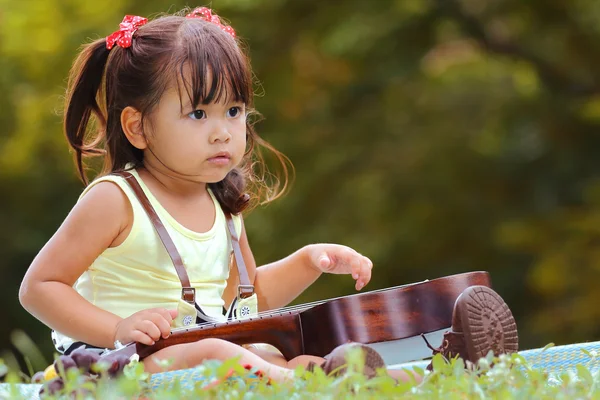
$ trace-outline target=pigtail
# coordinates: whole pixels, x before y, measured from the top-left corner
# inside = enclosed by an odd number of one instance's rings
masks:
[[[256,134],[251,123],[247,124],[248,140],[248,146],[246,152],[246,161],[241,163],[239,167],[231,170],[221,182],[208,184],[212,191],[224,211],[233,214],[238,214],[244,211],[249,211],[259,204],[266,204],[282,196],[286,193],[293,178],[294,166],[286,156]],[[281,169],[277,175],[271,173],[267,167],[260,148],[265,149],[274,156]]]
[[[106,152],[98,146],[105,138],[106,117],[97,100],[102,97],[100,92],[106,64],[108,59],[109,51],[106,47],[106,39],[99,39],[84,48],[77,58],[71,70],[66,98],[64,122],[65,134],[70,146],[75,152],[74,156],[80,178],[86,185],[88,181],[84,168],[83,157],[103,156]],[[92,113],[95,115],[98,126],[97,132],[87,137],[89,121]]]
[[[245,191],[245,187],[246,185],[243,172],[239,169],[235,168],[226,175],[225,179],[219,182],[208,184],[224,212],[233,214],[237,214],[247,208],[249,204],[250,196]]]

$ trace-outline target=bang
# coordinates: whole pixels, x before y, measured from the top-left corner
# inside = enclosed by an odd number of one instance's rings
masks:
[[[241,102],[247,105],[251,105],[252,89],[250,75],[244,55],[233,38],[216,27],[197,21],[190,21],[182,25],[181,40],[181,49],[183,53],[178,59],[177,66],[177,88],[181,99],[184,90],[191,104],[194,108],[200,104],[236,102]]]

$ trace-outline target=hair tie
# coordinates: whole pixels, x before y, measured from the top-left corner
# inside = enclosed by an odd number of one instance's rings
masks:
[[[136,32],[138,28],[144,25],[148,22],[147,18],[140,17],[138,16],[126,15],[123,19],[119,26],[119,30],[116,31],[106,38],[106,46],[109,51],[116,44],[123,48],[127,48],[131,46],[132,42],[132,35]]]
[[[206,7],[198,7],[190,13],[186,15],[186,18],[199,18],[216,25],[224,31],[229,34],[234,38],[236,37],[235,31],[231,26],[227,26],[222,24],[218,15],[212,13],[210,9]]]

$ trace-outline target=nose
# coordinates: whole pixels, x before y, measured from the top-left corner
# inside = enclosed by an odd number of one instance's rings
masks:
[[[211,130],[211,134],[210,135],[209,140],[211,144],[218,142],[228,143],[231,139],[231,135],[228,130],[226,122],[221,120],[216,120]]]

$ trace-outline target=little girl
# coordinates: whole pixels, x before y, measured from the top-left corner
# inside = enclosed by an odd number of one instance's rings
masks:
[[[249,204],[246,183],[262,184],[262,176],[256,176],[255,146],[262,145],[283,160],[283,156],[258,137],[248,118],[253,111],[252,74],[248,60],[237,41],[235,32],[208,9],[199,8],[187,14],[162,17],[149,22],[145,18],[126,16],[116,33],[87,45],[73,65],[67,96],[64,126],[81,178],[86,182],[84,156],[104,155],[105,169],[99,178],[90,183],[61,227],[36,257],[24,278],[19,297],[24,307],[52,329],[57,351],[67,353],[82,343],[99,348],[113,348],[116,341],[124,344],[133,341],[150,344],[169,335],[171,327],[197,322],[196,303],[205,320],[222,320],[224,307],[236,297],[238,278],[237,268],[230,269],[231,242],[227,229],[225,213],[231,214],[248,274],[255,289],[254,299],[260,311],[286,306],[323,273],[352,274],[358,291],[370,281],[372,261],[346,246],[326,244],[308,245],[284,259],[257,269],[240,215]],[[170,347],[155,353],[156,358],[174,360],[171,369],[191,367],[209,358],[222,360],[241,355],[240,361],[265,370],[277,381],[291,374],[291,370],[270,364],[250,351],[226,341],[214,339]],[[126,170],[135,178],[158,215],[180,255],[196,300],[188,302],[175,266],[135,193],[123,177],[113,173]],[[289,367],[323,359],[307,356],[283,366]],[[143,361],[150,373],[162,368],[150,360]],[[270,191],[270,200],[282,192]],[[93,132],[90,117],[96,118]]]
[[[58,352],[67,354],[83,344],[89,348],[109,349],[120,343],[138,342],[150,345],[169,336],[171,328],[204,321],[224,321],[229,313],[239,315],[242,302],[247,314],[283,307],[299,295],[323,273],[351,274],[359,291],[371,280],[372,261],[350,248],[332,244],[311,244],[279,261],[257,268],[247,239],[241,213],[267,189],[267,201],[278,197],[282,191],[267,186],[257,171],[263,170],[255,148],[261,146],[274,153],[284,165],[285,158],[257,135],[248,118],[253,112],[252,74],[247,57],[236,38],[235,32],[206,7],[149,21],[142,17],[126,16],[117,31],[86,46],[73,64],[67,95],[64,122],[66,136],[73,151],[80,178],[87,184],[85,156],[104,156],[104,170],[84,191],[66,220],[34,260],[24,278],[19,295],[21,303],[31,313],[54,330],[53,337]],[[294,366],[324,362],[320,357],[302,356],[288,362],[279,355],[237,345],[220,339],[210,339],[168,347],[143,360],[147,372],[162,371],[154,359],[173,359],[170,369],[193,367],[206,359],[227,359],[240,356],[240,362],[264,370],[268,376],[280,382],[292,376]],[[232,243],[238,238],[241,251],[235,261],[245,263],[247,278],[230,266]],[[237,285],[248,279],[250,285]]]

